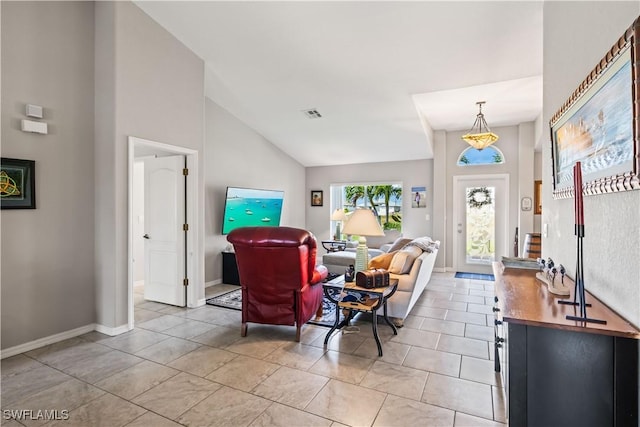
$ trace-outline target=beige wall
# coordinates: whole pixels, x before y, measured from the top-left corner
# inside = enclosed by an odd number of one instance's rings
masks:
[[[330,197],[330,184],[342,184],[346,185],[357,183],[367,184],[392,183],[402,183],[404,196],[402,209],[403,215],[403,235],[410,237],[433,236],[432,219],[426,220],[427,213],[431,218],[433,210],[433,160],[417,160],[413,161],[374,163],[319,167],[311,167],[306,169],[306,192],[304,202],[307,228],[315,234],[319,240],[331,238],[334,232],[331,228],[330,217],[331,212]],[[411,208],[411,199],[408,195],[412,186],[427,186],[427,209]],[[322,207],[310,207],[310,190],[323,190],[324,202]]]
[[[436,143],[435,152],[446,159],[443,163],[438,160],[440,171],[435,177],[437,185],[447,189],[440,193],[440,198],[434,202],[442,211],[436,215],[440,220],[439,227],[444,229],[444,246],[440,250],[447,257],[440,260],[446,262],[438,267],[453,268],[453,243],[455,219],[453,209],[453,176],[465,175],[509,174],[509,224],[508,253],[499,255],[513,256],[511,243],[514,239],[515,227],[519,227],[520,236],[533,231],[533,210],[527,213],[520,211],[520,198],[525,197],[533,197],[533,151],[534,129],[533,122],[515,126],[491,128],[501,138],[494,144],[504,153],[505,163],[501,165],[457,166],[457,161],[460,154],[468,145],[460,138],[464,132],[442,132],[436,136]],[[530,155],[523,155],[523,150]]]
[[[546,2],[544,9],[544,120],[548,130],[548,121],[636,18],[640,15],[640,2]],[[640,245],[640,223],[637,216],[640,211],[640,191],[588,196],[584,197],[585,234],[584,243],[585,287],[636,326],[640,326],[640,264],[638,260],[638,249]],[[548,224],[548,236],[543,236],[542,246],[543,255],[565,265],[572,277],[575,271],[576,255],[576,239],[574,235],[574,199],[554,200],[552,196],[550,144],[543,144],[542,160],[543,194],[543,207],[542,224]]]
[[[8,348],[54,334],[92,324],[95,320],[94,220],[93,135],[94,130],[93,59],[94,48],[93,41],[94,10],[92,2],[2,2],[1,38],[2,42],[2,157],[36,160],[36,192],[37,210],[1,210],[2,349]],[[49,135],[20,132],[20,120],[27,118],[24,113],[27,102],[44,106],[44,120],[49,126]]]
[[[219,282],[222,277],[222,252],[229,244],[221,232],[226,187],[231,186],[283,190],[284,196],[281,225],[304,228],[305,224],[304,210],[305,194],[305,171],[303,166],[220,106],[206,98],[206,140],[204,156],[205,172],[205,281],[210,282]]]
[[[192,149],[202,152],[204,125],[204,62],[131,2],[97,2],[96,7],[96,106],[96,185],[96,238],[97,322],[108,328],[121,327],[127,323],[128,282],[127,223],[127,137],[132,136]],[[204,219],[203,195],[199,194],[198,213],[202,223]],[[200,164],[199,188],[202,189],[202,154]],[[202,247],[203,237],[198,235],[198,246]]]

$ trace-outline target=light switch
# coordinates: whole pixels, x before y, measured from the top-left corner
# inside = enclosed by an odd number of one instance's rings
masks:
[[[548,223],[544,223],[543,226],[543,237],[545,237],[545,239],[548,235]]]
[[[428,221],[430,220],[430,215],[428,214],[425,215],[425,220]]]

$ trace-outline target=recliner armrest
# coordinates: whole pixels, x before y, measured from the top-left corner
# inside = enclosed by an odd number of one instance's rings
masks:
[[[325,279],[328,275],[328,269],[323,265],[317,265],[314,270],[312,278],[310,278],[310,284],[315,284],[320,282]]]

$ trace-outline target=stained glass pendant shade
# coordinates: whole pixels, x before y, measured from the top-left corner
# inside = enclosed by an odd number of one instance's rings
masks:
[[[476,117],[476,119],[472,127],[467,134],[463,135],[462,139],[476,149],[481,150],[491,145],[499,139],[498,135],[492,132],[487,125],[482,110],[482,105],[486,103],[485,101],[476,102],[479,108],[479,112]]]

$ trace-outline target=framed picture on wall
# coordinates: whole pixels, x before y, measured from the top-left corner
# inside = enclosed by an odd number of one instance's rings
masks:
[[[636,59],[640,34],[640,19],[638,19],[614,45],[550,120],[553,181],[553,198],[567,198],[574,197],[573,166],[580,161],[584,182],[582,193],[587,195],[640,189],[639,173],[640,165],[640,145],[639,141],[640,125],[640,109],[633,107],[640,104],[640,87],[634,82],[639,72]]]
[[[412,202],[411,207],[414,208],[426,208],[426,186],[420,186],[418,187],[411,187],[411,198]]]
[[[323,206],[323,191],[321,190],[312,190],[311,193],[311,206]]]
[[[0,205],[1,209],[36,209],[35,194],[35,161],[18,159],[6,158],[0,158]]]

